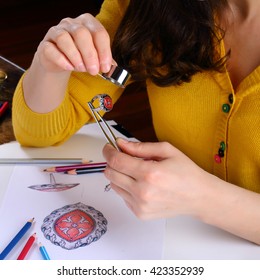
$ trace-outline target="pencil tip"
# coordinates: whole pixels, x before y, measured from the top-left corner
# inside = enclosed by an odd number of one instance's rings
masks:
[[[55,167],[49,167],[51,168],[46,168],[42,171],[47,172],[55,172],[55,170],[56,172]]]
[[[93,160],[82,159],[82,163],[84,164],[93,162]]]
[[[76,175],[77,174],[75,169],[71,170],[69,170],[65,173],[71,175]]]

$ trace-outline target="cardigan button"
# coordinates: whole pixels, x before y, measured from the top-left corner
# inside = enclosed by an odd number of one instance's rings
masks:
[[[230,110],[230,105],[228,104],[223,104],[222,107],[222,111],[226,113],[228,113]]]
[[[221,156],[220,158],[219,154],[216,154],[214,157],[216,163],[220,164],[221,162]]]
[[[224,150],[223,150],[220,148],[218,152],[218,154],[222,159],[224,156]]]
[[[231,94],[233,93],[229,94],[228,99],[231,105],[232,104],[233,104],[234,99],[233,98],[233,94]]]
[[[226,145],[224,141],[223,140],[220,144],[220,147],[224,152],[226,148]]]

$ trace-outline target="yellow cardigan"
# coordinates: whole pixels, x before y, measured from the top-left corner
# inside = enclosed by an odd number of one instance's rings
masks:
[[[190,83],[186,83],[180,86],[172,86],[161,88],[147,80],[147,90],[151,107],[154,127],[159,141],[167,141],[171,143],[182,151],[201,167],[205,170],[225,180],[240,186],[260,193],[260,66],[241,82],[235,92],[232,86],[228,73],[207,72],[196,74]],[[91,116],[88,109],[87,103],[95,94],[105,93],[109,94],[115,103],[120,96],[123,90],[99,77],[92,77],[88,74],[74,72],[71,77],[65,98],[57,109],[47,114],[39,114],[31,111],[25,103],[23,96],[22,78],[16,89],[13,102],[13,125],[16,138],[22,145],[31,146],[40,146],[57,145],[65,141],[83,125],[90,120]],[[108,30],[112,40],[118,25],[128,4],[128,0],[109,0],[104,2],[98,18]]]

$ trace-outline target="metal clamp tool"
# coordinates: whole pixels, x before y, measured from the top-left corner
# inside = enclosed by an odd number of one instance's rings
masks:
[[[113,132],[112,130],[105,120],[104,120],[99,112],[100,111],[108,112],[112,110],[113,106],[112,98],[107,94],[99,94],[95,96],[94,96],[90,102],[87,103],[95,120],[99,126],[103,134],[107,140],[113,147],[119,151],[121,151],[120,150],[116,142],[116,137]],[[108,73],[104,73],[100,74],[99,75],[105,79],[121,87],[125,87],[126,83],[130,79],[130,75],[128,71],[115,65],[112,65],[110,70]],[[97,103],[97,106],[94,106],[94,103]]]

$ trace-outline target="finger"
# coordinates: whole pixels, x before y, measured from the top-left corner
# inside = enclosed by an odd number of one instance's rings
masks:
[[[84,14],[78,17],[79,20],[83,19],[83,23],[87,28],[91,34],[93,40],[93,44],[97,52],[97,54],[99,62],[99,70],[106,73],[110,70],[112,62],[113,61],[112,56],[110,42],[110,38],[108,33],[102,24],[94,17],[90,14]]]
[[[155,212],[152,210],[148,208],[146,204],[142,204],[138,199],[138,197],[136,197],[136,198],[126,191],[116,185],[112,184],[111,186],[114,191],[123,199],[126,205],[134,214],[134,215],[140,219],[147,220],[153,217],[159,216],[157,215],[159,214]]]
[[[154,142],[156,143],[150,142],[145,142],[147,143],[139,142],[134,142],[128,141],[125,139],[119,138],[118,137],[117,142],[122,151],[134,157],[153,160],[158,160],[158,161],[169,158],[169,157],[174,156],[177,152],[178,154],[178,150],[173,147],[173,146],[166,142]]]
[[[99,64],[100,64],[98,55],[97,50],[94,44],[92,35],[89,31],[88,29],[81,25],[75,24],[72,26],[70,26],[71,31],[70,32],[75,44],[80,54],[82,59],[82,63],[85,65],[86,71],[92,75],[97,75],[100,70],[100,68]]]
[[[126,201],[130,202],[132,200],[131,195],[131,194],[123,189],[117,185],[111,182],[110,185],[113,190],[121,197]]]
[[[108,166],[112,169],[116,171],[132,178],[136,180],[139,178],[141,178],[143,174],[146,174],[151,167],[151,162],[147,162],[142,159],[134,157],[125,153],[120,152],[115,149],[109,144],[108,144],[104,146],[103,150],[103,154],[107,162]]]
[[[123,199],[129,209],[130,209],[133,213],[136,208],[135,206],[134,208],[135,203],[133,198],[130,193],[129,193],[121,188],[114,184],[111,184],[111,188]]]
[[[54,44],[50,42],[45,41],[41,43],[40,44],[37,53],[40,60],[42,64],[49,68],[52,71],[60,71],[58,70],[73,71],[74,67],[67,58]]]
[[[103,29],[101,29],[92,34],[95,47],[97,50],[100,66],[100,71],[104,73],[105,73],[109,72],[110,68],[113,61],[112,59],[112,55],[110,45],[110,39],[107,32]]]
[[[70,29],[73,28],[69,26],[69,28],[65,23],[65,19],[61,22],[63,23],[58,26],[52,27],[49,32],[48,35],[47,39],[51,42],[56,45],[59,50],[67,57],[68,61],[72,64],[76,71],[82,71],[80,72],[86,71],[86,70],[80,51],[77,46],[71,34],[71,33]]]
[[[70,18],[63,19],[58,25],[51,28],[47,34],[45,40],[48,40],[56,44],[60,51],[64,53],[77,71],[86,71],[93,75],[97,75],[99,71],[106,72],[110,70],[112,62],[112,56],[109,35],[101,23],[90,14],[84,14],[74,19]]]
[[[104,174],[106,177],[111,183],[112,184],[119,186],[120,186],[121,189],[123,189],[129,193],[133,192],[131,191],[132,187],[135,181],[133,178],[114,169],[107,165],[106,170],[105,168]]]

